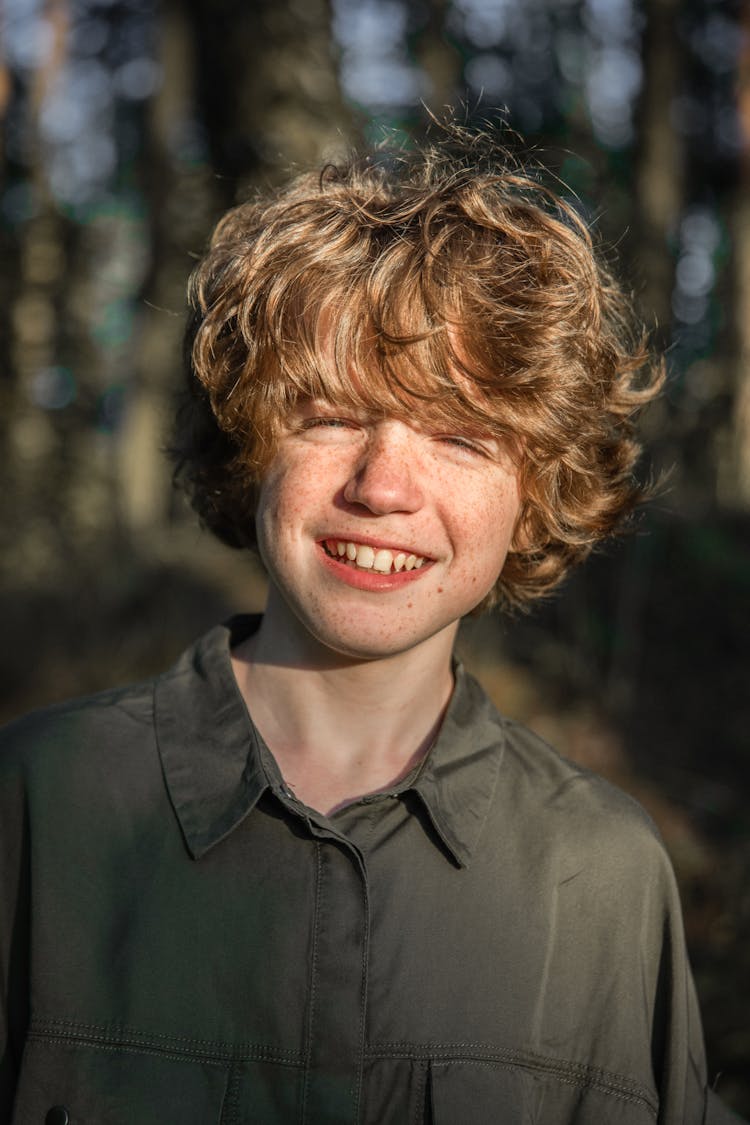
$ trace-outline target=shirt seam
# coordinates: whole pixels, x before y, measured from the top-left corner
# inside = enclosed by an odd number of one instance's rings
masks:
[[[34,1019],[30,1027],[28,1038],[41,1042],[45,1041],[97,1047],[104,1049],[117,1049],[163,1055],[176,1059],[197,1059],[204,1062],[225,1065],[246,1061],[268,1061],[298,1067],[305,1062],[301,1052],[272,1047],[260,1044],[245,1044],[234,1046],[222,1041],[194,1040],[155,1033],[146,1033],[126,1028],[108,1028],[100,1025],[79,1023],[60,1019]]]
[[[177,1052],[166,1048],[98,1040],[93,1037],[62,1035],[48,1035],[35,1033],[28,1036],[28,1041],[36,1043],[39,1047],[48,1048],[55,1046],[72,1051],[82,1047],[88,1047],[94,1050],[128,1054],[156,1056],[165,1060],[179,1062],[192,1062],[229,1071],[236,1063],[257,1062],[269,1062],[277,1065],[298,1068],[302,1065],[298,1060],[279,1058],[260,1053],[222,1057],[185,1051]]]
[[[307,1018],[305,1053],[305,1068],[302,1086],[300,1119],[303,1125],[306,1120],[312,1056],[312,1049],[314,1030],[317,976],[319,927],[321,911],[322,883],[322,845],[316,841],[315,846],[316,859],[315,870],[315,900],[312,933],[312,946],[310,966],[309,1003]]]
[[[236,1125],[239,1121],[241,1078],[241,1074],[237,1066],[230,1066],[228,1073],[224,1101],[221,1112],[220,1125]]]
[[[589,1065],[513,1049],[497,1050],[480,1043],[435,1043],[423,1046],[396,1042],[370,1044],[366,1052],[368,1058],[405,1058],[440,1063],[465,1061],[490,1066],[518,1067],[541,1071],[568,1083],[596,1088],[618,1097],[643,1103],[655,1113],[658,1108],[658,1101],[650,1091],[620,1073]]]
[[[429,1067],[425,1061],[420,1060],[418,1064],[418,1075],[415,1082],[415,1092],[412,1115],[412,1119],[413,1125],[423,1125],[425,1118],[425,1114],[427,1107],[428,1085]]]
[[[615,1087],[595,1080],[583,1081],[575,1076],[557,1072],[550,1072],[543,1068],[531,1067],[527,1064],[476,1059],[472,1060],[472,1065],[493,1068],[500,1067],[511,1071],[538,1070],[550,1075],[558,1083],[581,1089],[593,1090],[619,1101],[635,1105],[643,1106],[656,1121],[658,1111],[658,1107],[653,1104],[651,1100],[639,1094]]]
[[[361,890],[364,908],[364,924],[361,966],[360,1010],[359,1035],[359,1049],[357,1063],[357,1083],[355,1095],[355,1120],[359,1122],[362,1098],[364,1062],[366,1049],[366,1019],[368,995],[370,924],[370,904],[366,863],[362,855],[359,851],[357,854],[361,877]]]

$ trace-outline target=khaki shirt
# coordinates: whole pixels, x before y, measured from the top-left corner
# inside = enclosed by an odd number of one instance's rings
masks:
[[[228,649],[256,625],[247,617],[210,631],[169,672],[153,681],[37,713],[5,730],[0,758],[0,962],[3,1009],[0,1121],[62,1125],[275,1125],[531,1124],[544,1125],[689,1125],[733,1119],[706,1090],[704,1051],[672,869],[652,824],[636,804],[604,781],[565,761],[529,731],[501,717],[475,682],[461,670],[440,735],[422,767],[401,785],[325,817],[297,802],[249,718],[232,674]]]

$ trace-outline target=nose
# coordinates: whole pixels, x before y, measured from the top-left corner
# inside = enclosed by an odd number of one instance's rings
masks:
[[[349,504],[358,505],[377,515],[399,512],[413,512],[421,507],[424,497],[418,458],[418,436],[406,423],[395,420],[386,420],[373,426],[367,442],[356,461],[343,491],[344,498]]]

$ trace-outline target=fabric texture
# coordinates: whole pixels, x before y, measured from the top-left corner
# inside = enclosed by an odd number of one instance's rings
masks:
[[[324,817],[296,801],[249,717],[232,674],[228,650],[257,625],[257,618],[238,618],[207,633],[169,672],[149,682],[36,713],[4,730],[0,755],[0,967],[2,974],[0,1120],[25,1125],[42,1121],[53,1106],[65,1107],[72,1125],[197,1125],[242,1123],[328,1125],[485,1125],[492,1122],[545,1125],[695,1125],[739,1120],[708,1093],[701,1029],[687,960],[673,872],[654,827],[638,805],[603,780],[565,761],[531,732],[499,715],[475,681],[458,667],[455,692],[438,738],[423,766],[399,786]]]

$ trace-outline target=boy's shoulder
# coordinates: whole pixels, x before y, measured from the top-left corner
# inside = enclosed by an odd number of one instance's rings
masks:
[[[589,816],[597,812],[607,815],[619,814],[653,827],[652,822],[639,803],[620,788],[589,768],[564,756],[540,735],[520,721],[501,716],[505,739],[504,752],[511,767],[534,793],[537,800],[551,810],[562,808],[572,812],[579,811]]]
[[[492,797],[488,804],[488,820],[482,833],[490,855],[496,855],[498,850],[523,856],[537,856],[540,863],[559,862],[561,870],[579,868],[611,875],[623,856],[630,871],[639,860],[660,866],[664,863],[664,846],[655,824],[637,801],[621,789],[585,767],[567,759],[528,726],[501,713],[478,680],[458,664],[458,736],[465,739],[466,763],[469,770],[485,749],[496,763],[496,772],[481,774],[481,785],[492,785]]]
[[[519,722],[504,718],[504,758],[500,784],[507,786],[501,800],[504,816],[512,818],[518,836],[532,850],[542,848],[558,857],[561,864],[572,872],[585,869],[593,877],[613,881],[662,868],[671,880],[671,868],[660,833],[650,816],[634,797],[593,771],[564,757],[537,734]]]
[[[233,710],[245,716],[233,690],[229,652],[232,637],[253,628],[257,619],[246,615],[211,628],[180,654],[171,666],[153,676],[125,686],[117,687],[48,706],[17,718],[0,729],[0,778],[19,776],[49,784],[49,777],[58,777],[67,788],[90,771],[115,775],[123,782],[156,759],[167,728],[188,754],[191,744],[203,741],[220,742],[221,716]]]
[[[123,687],[110,689],[47,706],[14,719],[0,729],[0,773],[34,771],[55,760],[64,758],[67,768],[74,768],[77,761],[83,766],[93,752],[98,756],[122,748],[123,744],[134,745],[143,740],[145,731],[153,730],[153,700],[156,677]]]
[[[484,745],[497,755],[499,765],[495,798],[503,816],[529,820],[537,826],[542,820],[563,825],[570,832],[585,828],[588,836],[598,826],[615,824],[632,825],[652,836],[659,836],[652,820],[638,802],[616,785],[586,767],[567,758],[527,725],[501,712],[480,681],[459,663],[456,667],[460,713],[459,718],[462,729],[471,732],[466,745],[475,750]]]

